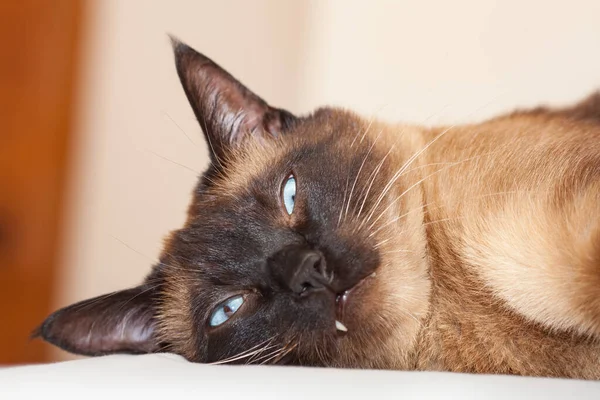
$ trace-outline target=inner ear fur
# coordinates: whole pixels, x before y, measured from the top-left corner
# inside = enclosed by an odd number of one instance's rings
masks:
[[[171,38],[175,59],[176,69],[185,93],[212,151],[211,155],[213,163],[221,164],[227,159],[227,155],[232,148],[252,139],[267,140],[272,137],[276,137],[290,128],[297,118],[287,111],[272,107],[237,80],[230,74],[210,59],[175,38]]]

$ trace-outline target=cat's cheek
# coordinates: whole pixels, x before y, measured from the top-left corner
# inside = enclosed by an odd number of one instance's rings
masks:
[[[380,301],[379,285],[376,274],[366,278],[346,295],[341,306],[341,300],[338,300],[338,308],[337,317],[346,327],[349,331],[343,336],[353,336],[357,334],[370,334],[373,326],[372,318],[377,318],[377,305]]]
[[[386,368],[403,369],[409,367],[404,364],[414,349],[417,337],[429,309],[429,302],[431,287],[426,259],[421,251],[422,245],[422,238],[417,229],[413,229],[410,234],[398,235],[396,240],[386,242],[379,250],[381,259],[374,278],[370,278],[366,284],[358,288],[352,297],[348,299],[347,310],[344,321],[350,331],[340,343],[344,355],[341,366],[351,367],[355,365],[369,365],[374,368]],[[368,359],[363,359],[363,354],[369,354]],[[360,352],[355,349],[362,348]]]

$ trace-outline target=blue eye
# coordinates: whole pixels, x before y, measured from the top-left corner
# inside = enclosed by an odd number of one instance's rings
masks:
[[[215,327],[220,325],[224,323],[228,320],[237,312],[240,307],[244,302],[243,296],[236,296],[228,299],[222,303],[217,306],[210,316],[209,325]]]
[[[293,211],[295,203],[296,187],[296,182],[294,176],[290,175],[284,185],[283,190],[283,202],[287,213],[291,215]]]

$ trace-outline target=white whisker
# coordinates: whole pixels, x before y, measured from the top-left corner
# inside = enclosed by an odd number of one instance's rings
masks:
[[[414,253],[414,251],[410,250],[402,249],[398,249],[400,250],[387,251],[380,253],[383,254],[387,254],[404,253]]]
[[[383,240],[377,243],[372,247],[376,249],[377,249],[392,239],[390,238]]]
[[[340,224],[343,212],[346,198],[348,189],[350,174],[348,174],[346,181],[346,185],[344,193],[344,195],[341,208],[340,207],[340,212],[337,225],[339,228],[339,224]]]
[[[394,148],[393,144],[390,149],[380,162],[376,167],[371,175],[372,175],[372,179],[371,179],[366,192],[363,197],[363,200],[360,208],[356,216],[357,220],[359,218],[369,194],[371,188],[375,180],[385,161]]]
[[[271,345],[271,343],[274,339],[274,337],[264,341],[253,347],[228,358],[220,360],[210,363],[210,365],[218,365],[228,363],[249,357],[254,355],[276,347],[276,345]]]
[[[196,146],[198,146],[197,145],[185,131],[166,111],[162,110],[161,112],[170,119],[173,124],[183,133],[190,143],[191,143]]]
[[[361,144],[365,136],[369,130],[375,119],[375,116],[373,115],[370,120],[368,124],[366,129],[365,129],[360,141]],[[351,141],[350,148],[352,148],[355,142],[359,135],[360,135],[361,132],[360,129],[352,142]]]
[[[401,168],[394,174],[390,180],[386,185],[377,199],[374,206],[366,219],[365,223],[369,222],[375,211],[384,197],[393,185],[401,175],[412,163],[415,160],[436,142],[440,138],[444,135],[454,127],[454,125],[443,131],[434,138],[426,145],[419,151],[409,158]]]
[[[344,218],[347,216],[349,207],[351,202],[352,195],[357,182],[363,168],[367,159],[375,145],[377,141],[381,135],[382,131],[380,131],[376,138],[371,145],[361,164],[361,165],[357,173],[353,184],[350,193],[348,197],[348,201],[346,207]]]

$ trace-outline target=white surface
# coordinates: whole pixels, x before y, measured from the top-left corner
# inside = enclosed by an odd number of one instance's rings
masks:
[[[188,398],[221,400],[234,399],[317,399],[346,400],[353,399],[368,400],[389,398],[426,400],[431,399],[600,399],[600,382],[500,376],[489,376],[443,373],[322,369],[283,367],[211,366],[189,363],[177,356],[165,354],[138,356],[111,356],[36,366],[29,366],[0,370],[0,398],[4,400],[41,398],[46,399],[158,399],[167,400]]]

